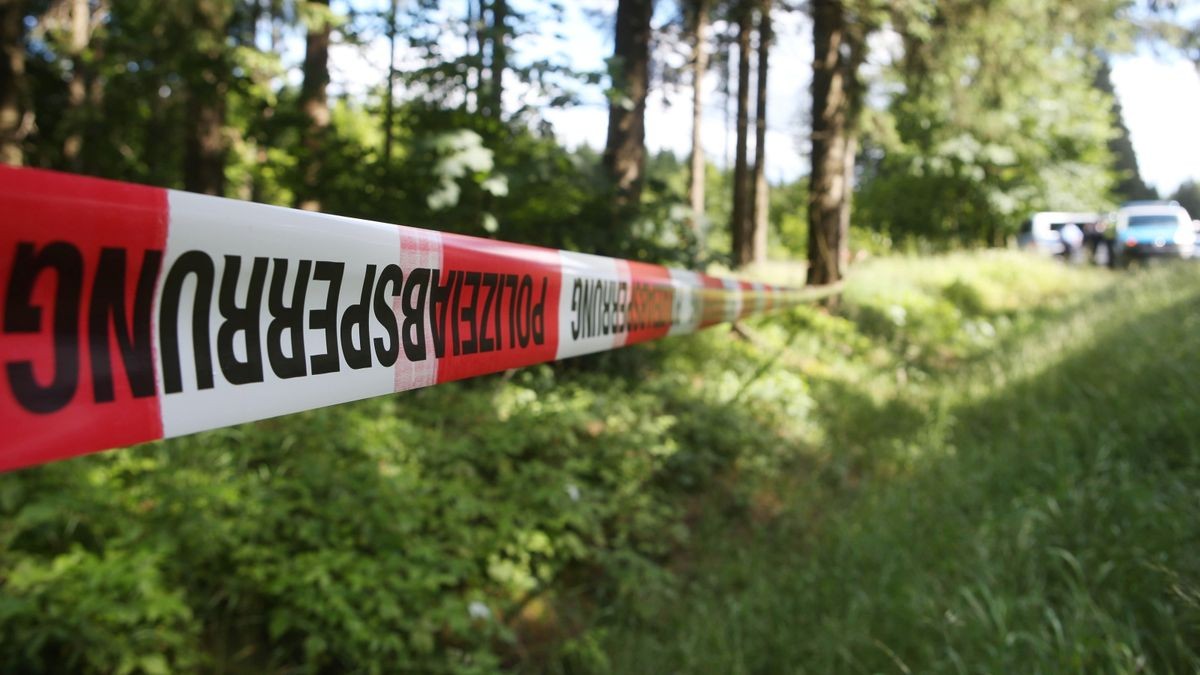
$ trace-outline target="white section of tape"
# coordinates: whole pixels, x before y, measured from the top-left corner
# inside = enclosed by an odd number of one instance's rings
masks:
[[[376,277],[386,265],[395,263],[400,246],[400,230],[395,226],[173,191],[169,191],[170,220],[164,270],[187,251],[201,251],[211,258],[215,271],[209,319],[209,347],[213,363],[213,388],[197,389],[195,353],[191,339],[196,283],[193,277],[184,282],[178,318],[182,392],[160,396],[164,436],[169,437],[393,392],[395,381],[393,368],[380,365],[372,349],[370,368],[350,369],[339,338],[336,372],[312,375],[312,358],[327,351],[324,329],[314,328],[312,311],[325,311],[331,284],[311,278],[318,260],[344,264],[337,304],[338,334],[344,309],[360,302],[368,264],[376,266]],[[263,381],[231,385],[224,376],[218,353],[218,331],[224,321],[219,306],[222,277],[227,265],[225,255],[241,258],[235,297],[238,305],[244,307],[255,257],[269,259],[258,322]],[[283,300],[290,305],[300,260],[312,261],[305,297],[305,377],[280,378],[269,363],[267,347],[271,279],[277,268],[276,259],[288,259],[287,282],[283,287]],[[244,359],[247,352],[244,330],[233,337],[235,358]],[[374,337],[388,337],[370,311],[368,350]],[[280,335],[284,354],[292,357],[289,330]],[[154,316],[160,316],[162,288]],[[158,373],[160,392],[164,391],[162,371]]]
[[[741,311],[743,299],[742,289],[737,281],[730,279],[721,279],[726,291],[724,298],[724,321],[729,322],[733,322],[737,320]]]
[[[674,301],[672,315],[673,320],[668,335],[675,335],[695,332],[698,328],[701,318],[702,310],[700,290],[702,283],[699,273],[671,268],[668,270],[674,289]]]
[[[767,294],[764,283],[759,282],[752,283],[753,293],[753,306],[750,311],[751,314],[757,314],[765,311],[767,303]],[[743,303],[748,300],[743,296]]]
[[[430,268],[438,270],[442,267],[442,241],[440,233],[436,232],[411,228],[401,228],[399,240],[399,262],[406,279],[413,268]],[[394,384],[394,391],[402,391],[437,384],[438,360],[432,357],[432,349],[428,349],[430,356],[422,361],[412,362],[405,358],[402,352],[395,365]],[[425,345],[433,345],[433,322],[425,321]],[[396,296],[393,303],[393,309],[398,318],[401,314],[400,304],[405,298]],[[431,283],[437,284],[440,279],[432,279]],[[403,332],[403,320],[399,324]]]
[[[632,296],[632,275],[629,262],[621,259],[615,259],[615,264],[618,278],[624,285],[625,290],[624,303],[622,310],[622,321],[627,320],[628,314],[628,304]],[[627,325],[626,329],[618,332],[614,336],[612,343],[611,348],[619,348],[624,346],[628,343],[629,333]]]
[[[620,297],[622,277],[617,260],[593,255],[559,251],[562,271],[559,310],[559,340],[556,358],[561,359],[594,352],[612,349],[625,320],[625,312],[619,312],[619,305],[629,302],[628,266],[625,265],[623,301]]]

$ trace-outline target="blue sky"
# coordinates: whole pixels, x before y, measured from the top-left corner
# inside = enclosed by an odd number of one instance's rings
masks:
[[[1200,179],[1200,73],[1190,61],[1144,48],[1113,60],[1113,79],[1144,179],[1164,193],[1170,193],[1186,178]],[[804,122],[811,56],[807,19],[799,12],[778,15],[769,86],[768,177],[774,181],[793,178],[806,172]],[[520,59],[553,57],[576,68],[599,70],[612,50],[611,36],[595,22],[595,14],[612,16],[617,0],[578,0],[564,2],[564,22],[523,38],[515,51]],[[647,144],[652,150],[669,149],[682,155],[690,151],[691,115],[688,87],[682,86],[673,91],[652,93],[647,115]],[[551,110],[545,114],[567,145],[604,146],[608,112],[599,87],[580,87],[581,104],[565,110]],[[386,42],[379,40],[363,48],[334,48],[334,80],[348,83],[348,89],[365,88],[382,80],[387,58]],[[705,82],[707,102],[702,130],[705,153],[717,164],[724,165],[733,143],[717,72],[711,72]],[[386,6],[386,0],[346,0],[360,9]],[[682,66],[684,56],[661,50],[655,56]],[[546,6],[533,0],[512,0],[515,7],[528,9]],[[674,3],[662,2],[656,21],[661,22]],[[510,89],[510,104],[514,106],[527,94]],[[461,50],[461,39],[454,39],[446,47]],[[886,44],[875,51],[886,53]]]

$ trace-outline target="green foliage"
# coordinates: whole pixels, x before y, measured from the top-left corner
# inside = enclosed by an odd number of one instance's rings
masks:
[[[817,403],[799,424],[817,426],[819,443],[793,445],[788,471],[744,478],[739,489],[751,492],[744,509],[708,511],[699,519],[681,593],[648,613],[614,607],[604,622],[563,651],[552,672],[1145,672],[1191,672],[1200,664],[1200,557],[1191,543],[1200,533],[1195,493],[1200,483],[1198,412],[1196,299],[1200,270],[1190,266],[1158,267],[1131,278],[1079,271],[1006,255],[878,261],[851,277],[846,300],[855,322],[827,318],[809,325],[811,346],[793,344],[794,358]],[[973,340],[946,341],[944,323],[988,320],[996,330]],[[868,306],[904,307],[907,321],[881,330]],[[898,342],[941,351],[938,359],[913,358],[892,348]],[[805,363],[806,350],[821,359]]]
[[[0,661],[6,671],[19,672],[66,670],[96,672],[164,674],[180,668],[195,667],[194,652],[198,627],[179,589],[173,588],[162,579],[163,552],[132,546],[132,542],[95,554],[74,543],[68,551],[42,560],[25,558],[5,570],[5,594],[0,600],[0,640],[5,646]],[[31,510],[25,510],[17,518],[32,516]]]
[[[1097,65],[1091,50],[1098,39],[1110,45],[1118,3],[1083,3],[1014,0],[995,3],[942,2],[931,20],[939,30],[906,36],[904,56],[895,69],[895,93],[886,112],[874,114],[867,125],[866,164],[858,221],[896,241],[920,240],[944,247],[976,243],[1002,243],[1028,213],[1043,210],[1101,211],[1110,206],[1114,164],[1108,145],[1114,134],[1111,96],[1093,85]]]
[[[782,185],[772,186],[769,192],[769,206],[768,211],[771,230],[777,235],[773,238],[777,247],[772,257],[781,258],[801,257],[807,249],[808,241],[808,179],[805,177]]]
[[[1001,254],[871,261],[851,280],[840,315],[808,307],[694,337],[157,443],[0,476],[0,670],[7,672],[495,672],[504,668],[768,672],[787,655],[817,671],[963,663],[997,671],[1195,666],[1196,568],[1191,554],[1194,477],[1188,381],[1149,356],[1148,330],[1162,330],[1182,364],[1191,321],[1167,327],[1166,309],[1185,300],[1172,284],[1188,273],[1151,271],[1123,298],[1147,324],[1126,334],[1089,294],[1110,286],[1112,277]],[[444,2],[402,3],[398,39],[420,62],[398,74],[403,97],[331,89],[330,124],[316,148],[305,146],[295,69],[277,53],[309,24],[330,21],[341,48],[380,36],[382,14],[353,2],[346,16],[297,0],[88,3],[96,15],[86,48],[75,54],[62,3],[36,0],[29,7],[28,84],[38,123],[24,144],[32,165],[173,187],[182,187],[193,102],[216,103],[228,195],[277,205],[314,198],[330,213],[697,267],[729,263],[730,174],[707,165],[707,228],[696,236],[687,224],[687,166],[671,153],[652,154],[630,235],[616,238],[598,155],[587,148],[569,152],[551,134],[538,109],[571,101],[577,75],[550,60],[523,59],[515,43],[551,20],[524,8],[476,36],[511,46],[506,74],[529,88],[516,111],[488,110],[484,52],[447,56],[442,36],[470,37]],[[1111,26],[1120,3],[862,1],[851,14],[872,26],[895,22],[911,58],[892,74],[897,94],[870,122],[855,247],[878,255],[897,242],[972,243],[1005,232],[1033,208],[1096,208],[1110,189],[1111,99],[1091,88],[1094,62],[1082,50]],[[777,255],[796,255],[806,247],[808,186],[805,178],[771,188],[771,233]],[[1133,353],[1127,372],[1116,358],[1093,374],[1061,345],[1095,340],[1111,353]],[[1113,381],[1147,392],[1146,424]],[[1088,445],[1084,418],[1108,423],[1104,442]],[[1150,442],[1169,448],[1150,462],[1130,450]],[[797,283],[804,270],[784,264],[773,280]],[[302,185],[303,168],[320,159],[316,187]],[[987,399],[981,392],[1009,371],[1008,387]],[[390,148],[384,148],[384,109],[392,109]],[[991,439],[1012,437],[1024,444],[1018,452]],[[71,99],[75,81],[84,83],[84,102]],[[1125,547],[1110,555],[1105,536]],[[1011,352],[1011,370],[993,365]]]
[[[1182,183],[1172,195],[1171,199],[1176,201],[1188,211],[1192,218],[1196,219],[1200,219],[1200,183],[1194,180],[1187,180]]]
[[[767,372],[745,379],[767,360],[758,351],[712,333],[699,339],[642,348],[637,380],[581,369],[534,368],[514,374],[331,408],[32,469],[0,477],[3,512],[0,569],[7,586],[0,607],[0,662],[25,672],[143,670],[492,672],[525,652],[529,632],[570,630],[568,618],[539,618],[526,608],[543,605],[564,613],[670,592],[672,581],[662,565],[687,539],[684,517],[687,502],[742,460],[770,457],[774,442],[772,433],[746,435],[806,409],[806,385],[794,375]]]

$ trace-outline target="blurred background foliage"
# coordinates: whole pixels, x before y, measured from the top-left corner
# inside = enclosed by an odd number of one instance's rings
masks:
[[[133,0],[29,0],[8,11],[22,51],[23,75],[7,85],[23,122],[11,146],[25,164],[272,203],[312,205],[339,214],[590,251],[601,250],[668,262],[730,261],[731,167],[708,166],[702,229],[690,227],[688,164],[666,152],[648,158],[643,169],[645,187],[626,230],[614,238],[604,168],[595,149],[563,147],[547,120],[547,111],[578,104],[584,91],[608,80],[606,73],[575,71],[564,59],[521,58],[523,39],[559,29],[563,7],[556,3],[463,2],[467,10],[443,2],[334,3],[305,0],[180,0],[163,4]],[[1123,0],[1045,0],[984,3],[950,0],[882,4],[865,1],[845,5],[851,19],[879,37],[872,66],[858,75],[868,91],[857,158],[854,228],[869,234],[853,244],[870,249],[874,241],[917,242],[937,248],[1003,243],[1030,211],[1055,209],[1098,209],[1154,194],[1141,181],[1108,75],[1107,57],[1127,51],[1149,30],[1174,45],[1185,37],[1167,10]],[[776,256],[802,257],[807,243],[806,177],[769,185],[769,247]],[[651,88],[679,89],[687,74],[671,54],[688,50],[690,1],[677,6],[661,1],[654,16]],[[384,39],[406,55],[385,81],[364,90],[329,65],[329,46],[367,49]],[[751,0],[709,0],[705,5],[716,62],[728,57],[732,16]],[[300,49],[323,37],[326,52]],[[782,3],[775,13],[798,11]]]
[[[1151,353],[1145,334],[1123,333],[1113,276],[997,252],[867,262],[856,274],[837,313],[811,307],[687,338],[117,451],[0,476],[0,670],[7,672],[607,672],[662,671],[773,672],[772,652],[824,671],[939,670],[1196,670],[1198,560],[1181,542],[1196,541],[1194,424],[1172,405],[1133,413],[1097,447],[1057,434],[1143,398],[1154,407],[1166,385],[1196,399],[1184,376],[1196,359],[1180,333],[1178,361],[1095,358],[1106,366],[1090,374],[1075,351],[1095,340],[1112,354]],[[704,268],[734,264],[735,167],[702,163],[703,213],[692,211],[690,163],[668,151],[648,154],[634,204],[615,214],[610,162],[599,149],[567,147],[554,136],[546,111],[578,104],[584,88],[602,86],[616,108],[631,100],[616,82],[624,56],[603,72],[578,72],[565,62],[521,57],[525,38],[554,31],[563,6],[553,2],[322,2],[315,0],[33,0],[0,4],[11,77],[0,79],[4,161],[455,232]],[[1003,244],[1031,210],[1100,208],[1153,193],[1140,178],[1107,71],[1107,59],[1146,36],[1191,50],[1195,32],[1164,7],[1116,0],[848,0],[837,4],[876,58],[852,75],[864,84],[850,238],[858,257]],[[727,96],[739,12],[780,15],[808,9],[746,1],[661,3],[654,14],[649,89],[677,88],[691,66],[661,56],[696,41],[697,7],[711,25],[708,41]],[[807,253],[812,187],[805,176],[767,186],[768,257],[789,260]],[[1120,297],[1157,325],[1167,326],[1165,308],[1193,303],[1194,270],[1139,272]],[[383,40],[408,55],[384,80],[362,91],[329,63],[330,45],[364,49]],[[1185,449],[1149,464],[1130,453],[1148,432],[1159,443]],[[1151,533],[1119,550],[1082,535],[1103,526],[1123,536],[1142,527]],[[802,266],[762,265],[759,277],[798,284]],[[1196,183],[1183,184],[1175,198],[1200,214]],[[1012,460],[994,443],[1014,432],[1025,450]],[[1078,410],[1063,423],[1047,410]],[[612,33],[612,11],[597,16]]]

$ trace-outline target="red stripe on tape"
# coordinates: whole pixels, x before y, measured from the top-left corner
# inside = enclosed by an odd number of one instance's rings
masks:
[[[798,301],[792,290],[716,278],[655,265],[455,235],[36,170],[0,167],[0,316],[0,377],[0,471],[95,451],[485,374],[683,333]]]
[[[6,280],[0,350],[4,357],[6,386],[0,388],[0,425],[7,439],[0,457],[0,470],[65,458],[97,450],[159,438],[162,432],[155,382],[156,355],[152,312],[167,232],[167,203],[165,190],[47,172],[0,167],[0,197],[4,246],[0,247],[0,267]]]
[[[558,301],[561,285],[561,271],[556,250],[447,234],[443,238],[443,269],[437,286],[433,288],[435,323],[444,334],[445,353],[439,356],[438,382],[446,382],[554,360],[558,345]]]

